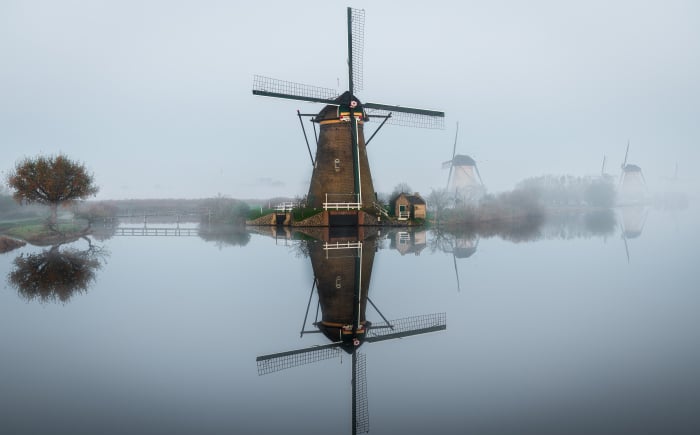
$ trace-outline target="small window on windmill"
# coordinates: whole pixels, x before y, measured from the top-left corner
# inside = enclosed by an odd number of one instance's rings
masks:
[[[336,289],[340,289],[341,287],[341,276],[337,276],[336,279],[336,284],[335,282]]]
[[[334,167],[336,172],[339,172],[340,168],[340,159],[336,158],[334,161]]]

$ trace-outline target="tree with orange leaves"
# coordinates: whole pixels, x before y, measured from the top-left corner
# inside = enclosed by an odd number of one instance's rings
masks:
[[[14,189],[13,198],[21,204],[37,203],[48,205],[52,211],[49,221],[52,226],[56,223],[58,205],[67,205],[79,199],[84,199],[97,193],[99,188],[94,185],[93,175],[88,172],[83,164],[72,161],[62,153],[56,156],[29,158],[20,161],[9,175],[7,181],[9,186]]]

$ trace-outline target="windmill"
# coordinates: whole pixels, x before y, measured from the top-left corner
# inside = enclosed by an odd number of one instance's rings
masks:
[[[623,202],[639,202],[645,199],[647,192],[646,182],[643,175],[640,167],[636,165],[627,163],[630,144],[628,140],[625,156],[622,164],[621,165],[621,172],[619,184],[619,190],[620,196]]]
[[[373,207],[376,199],[367,156],[366,146],[385,123],[428,128],[442,128],[444,112],[369,102],[362,103],[355,94],[363,88],[362,68],[363,64],[364,22],[364,10],[347,8],[348,89],[339,96],[336,90],[291,82],[260,76],[254,76],[253,94],[263,96],[325,104],[324,108],[317,114],[303,114],[297,111],[300,121],[302,116],[311,117],[316,143],[316,151],[314,159],[302,121],[302,126],[313,168],[306,206],[327,210],[359,210],[364,207]],[[364,123],[375,117],[384,120],[366,142],[364,135]],[[316,137],[316,124],[320,126]]]
[[[366,355],[358,350],[365,343],[373,343],[447,329],[445,313],[409,317],[388,321],[367,295],[375,249],[371,244],[377,241],[373,238],[362,240],[344,237],[322,243],[318,241],[305,241],[314,272],[314,278],[300,335],[312,333],[323,333],[331,343],[256,357],[258,374],[264,375],[290,368],[341,356],[345,353],[352,355],[352,370],[351,374],[352,390],[352,434],[369,432],[369,413],[367,396]],[[307,322],[315,289],[318,301],[313,329],[307,330]],[[374,323],[366,320],[364,313],[368,302],[375,310],[383,321]],[[370,245],[369,249],[363,249],[365,245]]]
[[[477,200],[483,196],[485,190],[478,168],[474,159],[467,155],[456,155],[457,140],[458,136],[459,126],[457,122],[452,158],[442,164],[443,169],[449,169],[446,189],[456,203],[469,202]]]

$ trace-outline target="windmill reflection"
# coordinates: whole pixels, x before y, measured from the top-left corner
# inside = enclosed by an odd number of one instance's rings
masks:
[[[102,249],[93,245],[88,238],[89,248],[85,250],[81,250],[71,247],[62,249],[60,243],[35,254],[22,254],[14,260],[14,269],[8,274],[8,281],[11,286],[15,287],[20,295],[29,301],[37,299],[43,302],[68,302],[74,294],[86,292],[95,280],[96,272],[101,266],[101,260],[106,254]]]
[[[369,432],[366,368],[366,356],[358,350],[365,342],[372,343],[446,329],[446,313],[439,313],[416,316],[389,321],[372,301],[368,294],[373,263],[377,245],[376,230],[353,227],[350,234],[339,234],[328,228],[321,229],[312,233],[304,230],[305,234],[316,239],[302,241],[302,250],[310,257],[314,274],[314,278],[300,335],[321,332],[331,343],[257,357],[258,374],[263,375],[290,368],[340,356],[345,352],[352,355],[352,434]],[[381,320],[374,322],[367,321],[366,312],[368,303]],[[309,317],[314,296],[318,297],[315,316],[309,327]]]
[[[628,264],[630,261],[630,252],[628,244],[628,240],[640,237],[643,231],[649,211],[649,207],[642,205],[635,205],[633,206],[626,206],[620,207],[621,220],[620,221],[621,236],[623,240]]]
[[[457,291],[461,292],[461,287],[457,260],[469,258],[476,253],[479,243],[480,237],[477,233],[471,232],[466,232],[455,234],[446,231],[438,230],[434,232],[434,236],[430,243],[432,251],[438,250],[452,255],[456,281],[457,287]]]

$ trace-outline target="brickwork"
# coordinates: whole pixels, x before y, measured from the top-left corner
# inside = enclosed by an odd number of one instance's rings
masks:
[[[356,257],[348,255],[358,252],[352,248],[346,252],[340,250],[325,252],[322,243],[311,243],[310,256],[314,274],[317,280],[317,286],[323,320],[328,322],[353,323],[354,291],[357,278],[358,267],[361,267],[361,281],[360,285],[361,295],[361,321],[365,321],[365,310],[375,252],[375,249],[363,249],[361,265]]]
[[[307,199],[307,204],[311,207],[322,208],[326,198],[326,194],[347,194],[347,197],[329,197],[329,202],[356,202],[351,195],[355,193],[354,182],[354,160],[350,122],[338,122],[336,123],[322,124],[320,128],[319,139],[316,155],[316,163],[313,171]],[[366,150],[362,122],[358,126],[359,135],[360,177],[363,206],[369,207],[375,199],[375,194]]]

